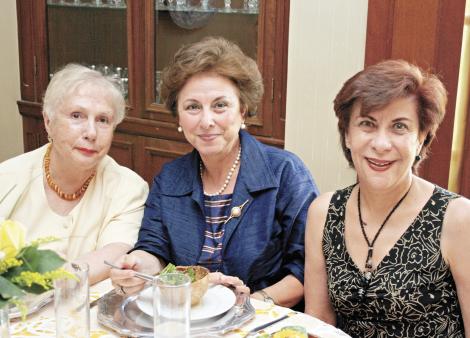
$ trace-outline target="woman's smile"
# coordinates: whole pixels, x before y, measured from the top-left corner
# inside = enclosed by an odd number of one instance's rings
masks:
[[[209,142],[217,138],[218,135],[219,137],[219,134],[200,134],[199,137],[200,138],[204,141]]]
[[[395,161],[380,160],[380,159],[366,157],[366,160],[370,168],[375,171],[385,171],[389,169],[394,163]]]
[[[200,153],[203,158],[209,157],[216,161],[223,159],[229,154],[235,154],[238,150],[238,137],[239,130],[244,118],[241,109],[238,89],[231,80],[213,73],[199,73],[189,78],[181,90],[178,95],[178,113],[180,125],[188,142]]]

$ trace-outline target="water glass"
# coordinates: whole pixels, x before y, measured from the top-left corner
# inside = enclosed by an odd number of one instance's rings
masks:
[[[224,5],[225,9],[229,10],[230,8],[231,10],[231,0],[224,0]]]
[[[190,318],[191,296],[191,280],[187,275],[179,273],[169,273],[155,278],[153,285],[153,300],[154,322],[154,338],[190,338]]]
[[[247,0],[247,6],[250,11],[256,11],[258,8],[258,0]]]
[[[209,0],[199,0],[201,1],[201,5],[202,9],[206,9],[205,10],[209,9]]]
[[[0,338],[10,338],[9,321],[9,307],[10,306],[6,305],[4,307],[0,307]]]
[[[89,296],[89,287],[88,276],[89,268],[87,263],[70,263],[64,268],[74,276],[58,279],[54,281],[54,304],[56,323],[56,337],[60,338],[69,337],[85,338],[90,336],[90,319]]]
[[[185,0],[176,0],[176,6],[179,7],[186,7],[187,5],[187,1]]]

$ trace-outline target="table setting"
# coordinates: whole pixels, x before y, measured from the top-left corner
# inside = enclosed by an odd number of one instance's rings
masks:
[[[40,239],[25,245],[24,236],[25,230],[21,224],[11,221],[4,221],[0,228],[3,247],[0,268],[0,338],[52,337],[86,337],[97,338],[120,337],[152,337],[156,338],[185,337],[278,337],[275,332],[289,330],[299,333],[290,337],[349,337],[341,331],[315,318],[274,304],[250,298],[247,288],[221,284],[210,279],[210,273],[207,268],[199,266],[176,266],[169,264],[155,276],[135,271],[133,275],[146,281],[146,287],[137,294],[127,294],[123,288],[113,288],[110,278],[89,286],[89,264],[77,262],[67,262],[55,252],[39,248],[42,244],[50,242],[52,238]],[[112,269],[122,269],[109,262],[105,261]]]
[[[195,308],[191,322],[190,337],[265,337],[286,327],[299,326],[304,328],[310,337],[334,338],[349,337],[342,331],[315,318],[302,313],[247,297],[236,297],[232,291],[224,286],[218,285],[209,288],[205,296],[207,300],[203,298],[199,308]],[[109,279],[90,287],[90,338],[138,337],[153,337],[152,316],[148,298],[151,293],[152,288],[144,289],[139,295],[120,295],[116,293]],[[10,319],[10,336],[16,338],[36,337],[51,338],[56,337],[56,323],[54,307],[54,303],[51,296],[41,295],[41,301],[35,300],[32,304],[41,304],[29,308],[29,313],[24,321],[16,312],[11,312]],[[213,298],[221,305],[214,305]],[[49,299],[46,305],[44,299]],[[232,304],[231,308],[226,304]],[[232,292],[233,296],[227,292]]]

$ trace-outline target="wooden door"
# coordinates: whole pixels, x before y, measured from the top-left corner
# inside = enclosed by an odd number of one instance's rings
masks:
[[[443,187],[447,187],[448,183],[456,96],[465,8],[465,0],[369,0],[365,62],[367,66],[385,59],[404,59],[438,74],[446,86],[449,96],[445,118],[439,129],[431,147],[430,155],[420,168],[420,176]]]

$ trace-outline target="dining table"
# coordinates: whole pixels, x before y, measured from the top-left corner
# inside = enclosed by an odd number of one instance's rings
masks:
[[[287,315],[287,317],[272,325],[258,331],[257,334],[249,337],[254,337],[275,332],[286,326],[300,326],[305,328],[308,333],[309,337],[332,338],[340,338],[349,337],[346,333],[318,319],[300,312],[295,311],[291,309],[271,304],[252,298],[251,297],[250,301],[254,308],[254,316],[249,320],[239,327],[220,336],[228,338],[238,338],[245,337],[253,329]],[[55,327],[54,302],[52,301],[36,311],[30,314],[24,319],[19,318],[11,319],[10,326],[11,337],[16,338],[29,338],[33,337],[50,338],[56,337]],[[107,294],[113,289],[110,280],[107,279],[90,287],[90,302],[94,305],[90,307],[90,338],[107,338],[126,337],[126,335],[122,335],[110,328],[101,324],[98,320],[98,307],[94,301]]]

